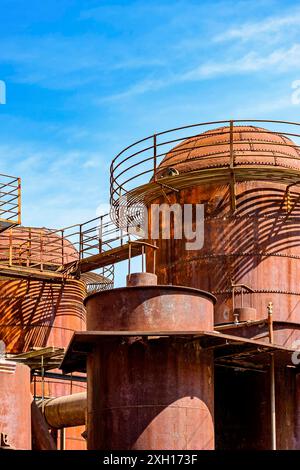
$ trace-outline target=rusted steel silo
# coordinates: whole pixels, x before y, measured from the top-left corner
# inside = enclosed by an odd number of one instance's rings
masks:
[[[210,294],[193,289],[182,287],[155,285],[155,276],[143,273],[139,281],[134,274],[134,286],[93,294],[87,297],[85,302],[87,310],[87,331],[98,332],[128,331],[137,336],[121,343],[113,335],[111,341],[95,344],[87,362],[88,390],[88,449],[214,449],[213,413],[214,401],[213,378],[213,358],[212,351],[202,351],[196,342],[168,337],[160,338],[161,332],[187,332],[211,329],[213,324],[213,308],[214,298]],[[147,332],[153,337],[145,341],[139,336],[139,331]],[[148,277],[149,284],[145,285]]]

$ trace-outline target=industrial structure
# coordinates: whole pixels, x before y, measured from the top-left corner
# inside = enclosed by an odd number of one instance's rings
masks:
[[[57,230],[21,226],[21,184],[19,178],[0,176],[0,341],[0,419],[1,449],[170,449],[300,449],[300,352],[300,288],[300,124],[280,121],[236,121],[232,120],[197,124],[155,134],[126,147],[112,162],[110,180],[111,212],[82,224]],[[202,207],[203,241],[201,247],[187,248],[184,211],[176,213],[175,208],[192,207],[192,228],[197,229],[197,205]],[[114,265],[125,260],[129,261],[125,287],[114,288]],[[142,272],[133,273],[131,258],[141,257]],[[170,207],[168,219],[159,211],[153,216],[153,205]],[[167,223],[170,236],[164,236]],[[152,230],[159,226],[158,237]],[[148,231],[144,231],[145,213]]]

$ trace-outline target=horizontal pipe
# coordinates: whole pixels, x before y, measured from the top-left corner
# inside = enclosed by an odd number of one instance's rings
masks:
[[[87,397],[86,392],[73,394],[45,400],[37,402],[38,406],[42,412],[47,423],[51,428],[58,429],[83,425],[85,425],[87,404]]]
[[[64,381],[77,382],[81,382],[85,383],[87,382],[87,378],[85,376],[71,375],[62,374],[60,373],[44,372],[44,378],[49,378],[56,379]],[[33,372],[33,376],[37,377],[41,377],[42,376],[41,372],[37,371]]]

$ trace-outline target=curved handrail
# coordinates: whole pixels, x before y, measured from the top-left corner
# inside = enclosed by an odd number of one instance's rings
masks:
[[[233,135],[238,131],[237,126],[253,126],[253,132],[262,134],[262,142],[256,142],[270,146],[282,146],[285,151],[282,157],[286,159],[300,160],[300,144],[292,142],[291,138],[300,138],[299,122],[275,120],[253,119],[242,119],[238,120],[228,120],[212,121],[187,125],[159,132],[136,141],[119,152],[112,161],[110,168],[110,201],[112,206],[118,209],[122,197],[127,196],[131,193],[136,195],[139,188],[147,189],[147,185],[157,181],[157,177],[161,175],[161,171],[168,167],[168,161],[174,157],[177,152],[182,153],[193,149],[201,148],[202,154],[207,148],[207,153],[197,157],[189,158],[189,162],[201,159],[203,163],[203,169],[214,166],[213,161],[223,156],[219,147],[223,147],[228,157],[228,146],[248,143],[249,139],[242,140],[237,142],[233,140]],[[200,135],[207,138],[218,135],[222,136],[222,140],[212,143],[207,142],[201,143]],[[183,146],[185,140],[189,139],[189,144],[193,138],[200,141],[195,147]],[[283,138],[282,141],[267,140],[267,135],[277,135]],[[229,129],[218,133],[218,127],[205,129],[209,126],[221,126]],[[218,145],[218,150],[215,154],[209,153],[210,147]],[[287,153],[287,147],[296,150],[299,156]],[[258,124],[270,125],[273,129],[257,128]],[[227,166],[234,166],[236,161],[228,159]],[[186,160],[175,162],[179,165]],[[205,166],[205,160],[209,161],[209,165]],[[188,135],[182,133],[189,129]],[[274,166],[280,167],[275,161]],[[250,128],[247,132],[251,132]]]

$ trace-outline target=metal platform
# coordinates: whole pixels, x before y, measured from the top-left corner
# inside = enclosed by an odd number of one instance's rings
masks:
[[[46,347],[32,350],[23,353],[17,354],[8,354],[7,357],[8,359],[13,361],[22,363],[26,365],[32,369],[36,371],[56,369],[60,364],[64,355],[64,349],[55,347]]]
[[[87,356],[92,350],[94,344],[98,344],[109,341],[120,342],[128,341],[132,342],[141,340],[148,341],[175,340],[173,341],[197,341],[200,347],[206,350],[213,349],[215,357],[215,362],[220,363],[221,361],[226,362],[237,367],[242,367],[245,363],[249,364],[253,367],[269,367],[269,353],[275,353],[279,362],[292,364],[291,357],[295,350],[281,346],[260,341],[217,332],[217,331],[152,331],[87,331],[85,332],[75,332],[67,349],[63,360],[60,366],[64,373],[76,372],[86,372],[86,362]]]

